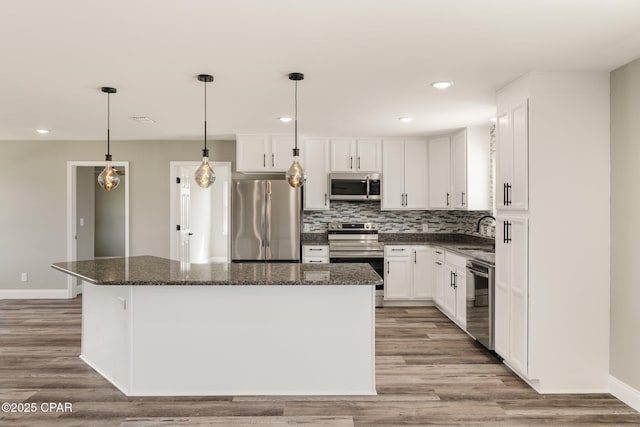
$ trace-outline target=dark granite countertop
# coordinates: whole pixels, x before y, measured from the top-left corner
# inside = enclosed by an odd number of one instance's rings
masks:
[[[271,286],[282,285],[380,285],[383,281],[369,264],[311,264],[289,263],[224,263],[202,264],[183,264],[177,261],[151,256],[139,256],[135,257],[52,263],[53,268],[95,284],[108,285],[267,285]]]
[[[465,257],[475,259],[491,265],[495,265],[495,254],[493,248],[494,239],[471,235],[451,233],[379,233],[379,240],[386,245],[424,245],[437,246],[457,253]],[[328,244],[327,233],[303,233],[302,238],[302,244]]]

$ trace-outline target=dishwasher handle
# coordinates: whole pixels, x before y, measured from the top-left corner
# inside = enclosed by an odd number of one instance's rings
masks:
[[[467,266],[467,271],[473,275],[489,279],[489,273],[486,271],[484,271],[468,267]]]

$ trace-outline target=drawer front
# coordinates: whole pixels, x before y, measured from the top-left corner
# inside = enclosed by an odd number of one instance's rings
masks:
[[[303,245],[303,257],[329,257],[329,245]]]
[[[456,268],[460,270],[466,271],[466,258],[452,252],[446,251],[445,258],[446,256],[446,264]]]
[[[308,257],[304,256],[302,260],[303,263],[329,263],[329,258],[327,257],[313,257],[315,256]]]
[[[411,253],[411,246],[405,245],[384,245],[384,257],[403,256],[409,256]]]

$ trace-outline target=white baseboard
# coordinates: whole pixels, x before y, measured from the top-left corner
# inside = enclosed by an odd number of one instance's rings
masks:
[[[627,384],[614,377],[609,374],[609,392],[617,398],[629,406],[636,410],[640,412],[640,391],[635,389]]]
[[[384,300],[384,306],[393,307],[413,307],[434,306],[433,300]]]
[[[0,299],[66,299],[70,298],[69,293],[67,289],[0,289]]]

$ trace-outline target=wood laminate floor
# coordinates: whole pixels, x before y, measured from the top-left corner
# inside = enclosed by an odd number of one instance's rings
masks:
[[[441,314],[437,309],[428,307],[412,308],[389,307],[377,310],[376,348],[377,396],[359,397],[126,397],[79,359],[81,300],[0,300],[0,402],[36,404],[36,413],[0,413],[0,426],[115,426],[138,427],[161,426],[247,426],[251,425],[288,426],[335,426],[472,425],[607,425],[640,425],[640,414],[608,394],[574,395],[539,395]],[[51,402],[72,403],[72,412],[43,412],[42,405]]]

